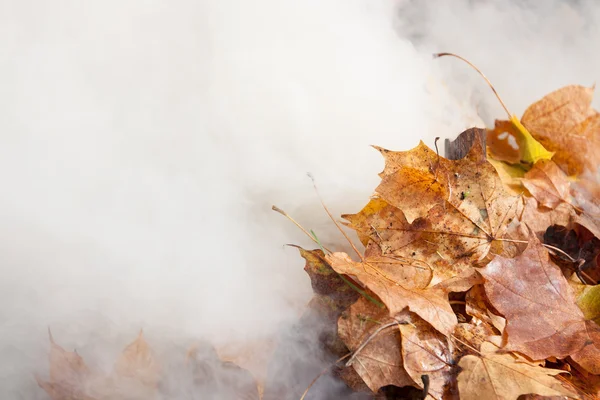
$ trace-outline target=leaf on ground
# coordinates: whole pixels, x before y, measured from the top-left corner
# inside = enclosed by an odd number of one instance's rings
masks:
[[[583,312],[584,316],[587,320],[591,320],[600,325],[600,285],[591,286],[587,285],[581,285],[583,287],[581,291],[577,297],[577,304]]]
[[[523,188],[521,180],[526,172],[522,166],[508,164],[507,162],[496,160],[491,157],[486,158],[494,167],[506,189],[512,195],[519,195],[523,192]]]
[[[427,213],[430,208],[437,204],[442,204],[449,195],[448,179],[455,174],[453,162],[440,156],[421,141],[417,147],[407,151],[395,152],[377,147],[385,159],[385,168],[380,174],[381,182],[375,191],[390,204],[402,209],[409,222]]]
[[[521,150],[524,148],[525,144],[522,136],[515,125],[510,121],[496,119],[494,129],[487,130],[486,144],[491,157],[493,159],[506,162],[510,164],[520,164],[524,157]]]
[[[230,362],[249,372],[254,377],[260,395],[262,396],[264,392],[264,388],[268,370],[268,364],[274,352],[276,345],[274,340],[263,339],[265,340],[256,340],[251,342],[239,343],[231,343],[217,348],[217,352],[220,359],[224,362]]]
[[[161,368],[154,356],[153,352],[143,336],[143,332],[141,330],[137,339],[126,347],[117,361],[115,365],[114,370],[117,376],[122,377],[130,378],[140,382],[147,386],[156,388],[160,380]]]
[[[508,336],[506,350],[521,352],[535,361],[552,357],[563,358],[569,355],[583,367],[591,372],[600,371],[600,343],[597,325],[591,321],[587,321],[575,301],[574,293],[559,267],[552,262],[547,251],[536,237],[532,235],[527,249],[518,257],[510,259],[497,257],[485,267],[479,270],[485,280],[485,291],[492,305],[507,319],[506,332]]]
[[[352,365],[355,370],[373,392],[377,392],[381,387],[392,385],[400,387],[407,386],[414,386],[415,383],[404,369],[402,360],[400,331],[395,325],[379,332],[357,355]],[[387,311],[381,309],[362,297],[341,315],[338,324],[338,332],[339,336],[350,350],[354,352],[380,327],[392,321]]]
[[[530,133],[514,115],[510,120],[496,120],[494,128],[487,130],[487,145],[491,158],[511,164],[526,167],[540,160],[548,160],[552,158],[553,153],[549,151],[539,142]]]
[[[462,238],[485,242],[473,248],[483,257],[487,254],[493,241],[502,238],[508,226],[518,211],[518,198],[507,193],[495,169],[486,159],[485,154],[479,145],[475,144],[464,158],[452,161],[441,157],[422,143],[416,148],[405,152],[392,152],[380,149],[386,159],[385,170],[380,174],[382,180],[376,191],[377,195],[388,204],[401,210],[409,223],[419,217],[426,218],[431,225],[430,230],[434,233],[452,235]],[[432,209],[436,209],[438,216],[427,216]]]
[[[536,199],[539,204],[550,209],[553,209],[563,202],[570,203],[570,183],[566,175],[553,161],[547,160],[539,160],[524,176],[522,183]]]
[[[451,392],[457,371],[452,363],[452,355],[447,338],[435,330],[426,322],[414,314],[405,313],[408,324],[404,324],[399,327],[402,337],[402,353],[404,368],[420,388],[424,388],[421,382],[421,375],[428,375],[430,384],[429,393],[435,398],[445,398],[445,393]]]
[[[492,327],[497,329],[498,333],[502,334],[505,328],[506,320],[500,316],[491,311],[491,306],[485,293],[483,285],[474,285],[467,293],[465,297],[465,308],[467,314],[486,324],[491,329]],[[493,331],[489,333],[492,334]]]
[[[65,350],[55,342],[49,329],[48,332],[51,346],[49,356],[49,381],[45,381],[36,376],[37,381],[39,386],[46,391],[49,396],[54,400],[73,399],[82,399],[87,398],[86,389],[86,385],[92,374],[81,356],[76,351],[70,352]]]
[[[311,279],[311,285],[315,294],[328,297],[332,300],[331,304],[334,309],[340,311],[356,301],[358,293],[351,285],[353,284],[340,275],[330,266],[325,257],[325,253],[321,249],[312,250],[308,250],[298,247],[301,256],[305,259],[306,263],[304,269]]]
[[[534,198],[527,198],[525,201],[525,205],[519,221],[527,226],[534,232],[541,237],[549,226],[555,225],[570,226],[577,216],[573,209],[573,207],[566,203],[561,203],[553,209],[550,209],[539,207],[537,200]]]
[[[260,400],[258,385],[254,377],[246,370],[231,362],[223,361],[220,359],[214,347],[201,341],[188,350],[186,361],[187,369],[191,376],[194,387],[194,398],[212,398],[216,392],[221,398],[235,400]]]
[[[390,316],[395,316],[407,308],[421,317],[432,325],[437,330],[447,336],[451,334],[458,321],[448,301],[447,292],[441,289],[427,287],[432,272],[426,267],[409,264],[402,260],[397,260],[390,256],[375,256],[367,258],[362,262],[355,262],[347,254],[338,252],[326,256],[329,263],[338,273],[354,276],[380,298],[389,310]]]
[[[481,356],[467,355],[460,360],[459,365],[463,370],[458,377],[458,385],[461,400],[478,400],[482,399],[491,400],[513,400],[524,394],[536,394],[548,396],[568,396],[574,398],[580,398],[576,393],[563,386],[555,376],[566,371],[539,367],[526,363],[518,362],[512,355],[496,353],[496,346],[486,342],[481,345]]]
[[[549,94],[529,107],[525,112],[521,120],[522,124],[530,131],[533,136],[549,150],[555,152],[553,159],[568,175],[579,175],[586,169],[595,173],[600,161],[600,114],[591,107],[593,88],[572,85],[560,89]]]
[[[379,198],[374,198],[359,213],[350,215],[343,215],[349,226],[378,245],[383,255],[400,257],[423,268],[425,267],[433,272],[433,277],[429,277],[433,285],[461,275],[469,275],[473,270],[473,266],[487,256],[492,245],[490,238],[460,212],[449,205],[445,207],[439,205],[432,208],[423,217],[408,223],[402,211]]]

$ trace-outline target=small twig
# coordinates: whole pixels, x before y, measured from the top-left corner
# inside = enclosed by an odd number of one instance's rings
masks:
[[[314,378],[304,392],[301,397],[300,400],[304,400],[308,392],[312,386],[316,383],[318,379],[326,373],[329,369],[348,357],[353,353],[348,353],[334,362],[334,363],[321,371],[318,376]]]
[[[453,53],[443,52],[445,53],[441,53],[433,54],[434,58],[437,58],[445,56],[449,56],[457,58],[461,60],[466,63],[478,72],[487,83],[495,95],[510,118],[512,117],[512,115],[503,101],[494,87],[490,81],[483,72],[468,60],[460,56]]]
[[[569,261],[573,262],[574,263],[578,261],[572,257],[567,253],[561,249],[552,245],[542,244],[545,247],[552,250],[560,253],[569,259]]]

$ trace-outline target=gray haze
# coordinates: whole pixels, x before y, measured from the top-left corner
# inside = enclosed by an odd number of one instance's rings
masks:
[[[339,0],[101,0],[0,0],[0,336],[0,398],[44,399],[30,373],[45,371],[48,325],[59,342],[105,364],[143,328],[152,343],[202,338],[218,343],[269,337],[297,318],[312,292],[297,251],[281,246],[287,242],[310,246],[308,239],[285,219],[269,210],[273,203],[284,209],[333,247],[345,246],[323,212],[306,173],[314,174],[324,199],[336,215],[360,209],[376,185],[383,162],[370,143],[398,150],[412,148],[421,138],[433,147],[433,137],[452,137],[471,126],[489,124],[505,115],[480,77],[454,59],[431,60],[431,52],[450,51],[464,55],[486,72],[512,111],[520,116],[527,105],[553,90],[570,83],[592,85],[600,76],[600,7],[593,2],[518,2]]]

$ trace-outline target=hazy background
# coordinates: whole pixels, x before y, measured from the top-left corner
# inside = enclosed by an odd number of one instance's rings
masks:
[[[291,223],[269,209],[276,203],[333,247],[344,245],[323,212],[306,173],[313,173],[325,201],[336,215],[359,210],[378,182],[382,161],[370,143],[401,151],[415,146],[420,138],[432,147],[434,136],[452,137],[472,125],[482,126],[505,116],[482,79],[455,59],[431,59],[431,52],[452,51],[470,59],[488,75],[513,113],[520,115],[527,105],[553,90],[570,83],[592,85],[600,76],[600,7],[593,1],[535,1],[233,0],[102,0],[0,0],[0,371],[0,398],[45,399],[30,373],[46,369],[47,329],[50,325],[58,342],[90,358],[104,358],[107,366],[142,326],[152,344],[170,340],[181,344],[199,336],[217,343],[270,337],[296,318],[312,292],[297,251],[281,246],[286,243],[311,244]]]

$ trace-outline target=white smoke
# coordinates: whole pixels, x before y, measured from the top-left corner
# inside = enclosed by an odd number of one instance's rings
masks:
[[[421,138],[431,147],[436,136],[453,137],[468,127],[506,117],[488,89],[476,73],[452,59],[432,60],[431,52],[452,51],[469,58],[486,73],[515,114],[548,92],[570,83],[593,85],[600,71],[600,8],[593,1],[545,2],[466,1],[317,0],[77,1],[0,1],[0,254],[0,392],[3,398],[43,398],[30,373],[46,369],[47,327],[51,327],[57,341],[89,355],[108,354],[94,349],[111,348],[117,352],[143,327],[151,341],[205,339],[218,343],[273,336],[296,318],[312,292],[297,252],[283,243],[312,246],[299,230],[269,208],[276,203],[333,247],[345,245],[326,217],[306,173],[311,172],[333,214],[356,211],[368,198],[377,183],[382,161],[370,143],[397,150],[412,148]]]

